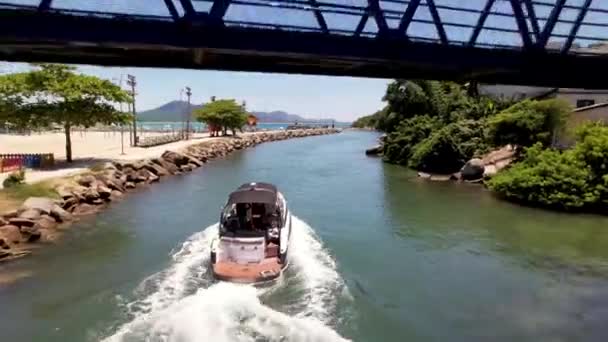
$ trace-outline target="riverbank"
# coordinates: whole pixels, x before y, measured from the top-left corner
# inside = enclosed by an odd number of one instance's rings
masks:
[[[113,160],[99,164],[78,175],[55,179],[50,183],[57,196],[28,198],[19,208],[0,215],[0,261],[12,260],[30,254],[35,246],[54,241],[60,236],[62,230],[79,217],[92,214],[106,207],[109,203],[118,201],[129,193],[157,182],[162,178],[189,172],[204,165],[207,161],[222,157],[234,151],[252,147],[265,142],[276,141],[309,136],[337,133],[338,129],[312,129],[256,133],[235,137],[207,139],[180,149],[168,150],[154,157],[135,160]]]

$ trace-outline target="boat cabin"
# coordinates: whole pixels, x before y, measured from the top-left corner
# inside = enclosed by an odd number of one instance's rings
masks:
[[[278,240],[280,228],[284,225],[282,221],[284,206],[282,199],[274,185],[266,183],[248,183],[239,187],[237,190],[230,194],[228,201],[221,215],[220,236],[245,238],[250,237],[264,237],[269,241]]]

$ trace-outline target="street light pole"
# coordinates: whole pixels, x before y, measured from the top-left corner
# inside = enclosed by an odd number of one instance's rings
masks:
[[[127,77],[128,78],[127,83],[131,88],[132,102],[131,106],[133,115],[133,146],[137,146],[138,141],[137,134],[137,118],[135,102],[136,96],[136,85],[137,85],[135,76],[129,74]]]
[[[188,102],[186,124],[186,140],[188,140],[190,135],[190,127],[191,107],[191,97],[192,93],[190,87],[186,86],[185,89],[186,89],[187,101]]]

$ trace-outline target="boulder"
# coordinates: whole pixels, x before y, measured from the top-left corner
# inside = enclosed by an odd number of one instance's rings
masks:
[[[26,226],[33,226],[35,223],[35,221],[31,219],[18,217],[17,218],[13,218],[9,219],[9,223],[10,225],[14,225],[19,227]]]
[[[182,165],[180,166],[180,170],[184,172],[189,172],[193,170],[193,169],[192,165],[188,164],[184,165]]]
[[[24,227],[20,227],[20,231],[24,239],[28,242],[34,242],[40,239],[41,235],[41,233],[37,227],[33,226],[22,226]]]
[[[482,160],[478,158],[473,158],[466,163],[462,168],[460,172],[463,179],[466,180],[472,180],[481,179],[483,176],[485,168],[484,164]]]
[[[179,166],[184,165],[188,163],[188,158],[185,156],[179,153],[172,151],[166,151],[161,155],[161,159],[162,158],[169,162],[174,164],[179,167]]]
[[[97,188],[97,192],[99,193],[100,198],[104,199],[108,199],[111,195],[112,191],[113,190],[103,185],[99,185]]]
[[[62,186],[60,186],[55,189],[59,196],[65,200],[66,199],[74,196],[72,189],[68,188],[70,187]]]
[[[94,213],[98,210],[96,206],[87,203],[83,203],[79,205],[77,205],[74,209],[73,214],[81,216],[82,215],[86,215]]]
[[[156,158],[152,160],[153,162],[154,163],[160,166],[164,169],[170,174],[174,174],[179,171],[178,167],[176,165],[161,158]]]
[[[54,218],[48,215],[42,215],[38,221],[36,223],[33,228],[38,229],[52,229],[56,228],[57,224],[57,223]]]
[[[165,176],[169,174],[169,171],[157,163],[149,162],[148,164],[147,162],[145,168],[150,172],[155,175],[160,177]]]
[[[3,226],[8,224],[8,221],[6,220],[1,216],[0,217],[0,226]]]
[[[22,240],[23,239],[20,231],[18,226],[12,225],[3,225],[5,226],[0,226],[0,239],[2,239],[6,244],[10,246],[10,245],[19,244]]]
[[[50,215],[58,222],[64,222],[71,221],[72,219],[72,215],[61,207],[55,204],[51,210],[51,211]],[[78,203],[76,203],[71,204],[74,205]]]
[[[152,173],[150,173],[147,181],[149,183],[158,182],[160,178],[160,177]]]
[[[65,198],[64,204],[63,202],[62,208],[67,210],[68,208],[72,207],[80,202],[80,200],[76,197],[70,197],[66,199]]]
[[[104,203],[104,200],[102,198],[98,198],[93,200],[89,203],[96,205],[100,205]]]
[[[383,150],[383,146],[381,145],[377,145],[373,147],[366,150],[365,153],[367,155],[376,155],[381,154]]]
[[[77,180],[77,183],[85,187],[88,187],[97,180],[96,179],[93,175],[82,175],[84,176],[80,176]]]
[[[100,194],[99,193],[95,188],[91,187],[92,188],[88,188],[86,192],[83,195],[86,201],[90,203],[100,198]]]
[[[20,213],[19,218],[22,218],[32,220],[36,220],[40,217],[41,213],[39,210],[35,209],[27,209]]]
[[[126,182],[125,184],[125,188],[128,189],[134,189],[136,187],[134,183],[132,182]]]
[[[429,179],[431,178],[431,174],[426,173],[422,172],[419,172],[417,173],[418,177],[425,179]]]
[[[22,205],[22,209],[26,210],[31,209],[35,209],[44,214],[49,214],[52,208],[55,204],[55,201],[53,199],[44,197],[29,197]]]
[[[13,218],[18,217],[20,212],[19,210],[11,210],[2,214],[5,220]]]
[[[112,190],[110,198],[113,202],[114,201],[123,197],[123,193],[119,191],[115,190]]]

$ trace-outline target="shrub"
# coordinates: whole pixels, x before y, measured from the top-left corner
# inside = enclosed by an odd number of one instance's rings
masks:
[[[561,209],[581,209],[597,211],[605,211],[605,207],[608,202],[608,127],[597,124],[592,124],[581,127],[578,132],[578,141],[573,149],[562,152],[550,149],[544,150],[542,144],[538,143],[527,149],[523,160],[509,168],[500,172],[487,183],[488,187],[502,197],[531,204],[546,206]]]
[[[432,132],[440,127],[440,122],[438,118],[431,117],[426,115],[416,116],[412,118],[404,120],[398,127],[396,131],[388,135],[384,149],[384,157],[385,161],[396,164],[407,165],[413,149],[416,145],[429,136]]]
[[[3,186],[4,188],[8,188],[16,186],[23,183],[25,179],[25,172],[22,168],[21,170],[14,172],[11,173],[3,182]]]
[[[429,172],[446,173],[456,172],[471,158],[486,151],[486,147],[483,136],[483,130],[484,126],[482,121],[466,120],[462,120],[448,125],[434,132],[428,137],[415,146],[409,161],[409,166],[415,169]]]
[[[567,102],[557,99],[551,99],[542,101],[526,100],[516,104],[502,111],[488,120],[488,135],[492,143],[496,146],[500,146],[511,144],[522,146],[531,146],[537,142],[541,142],[543,146],[551,146],[553,135],[564,123],[566,118],[571,112],[570,108]]]

